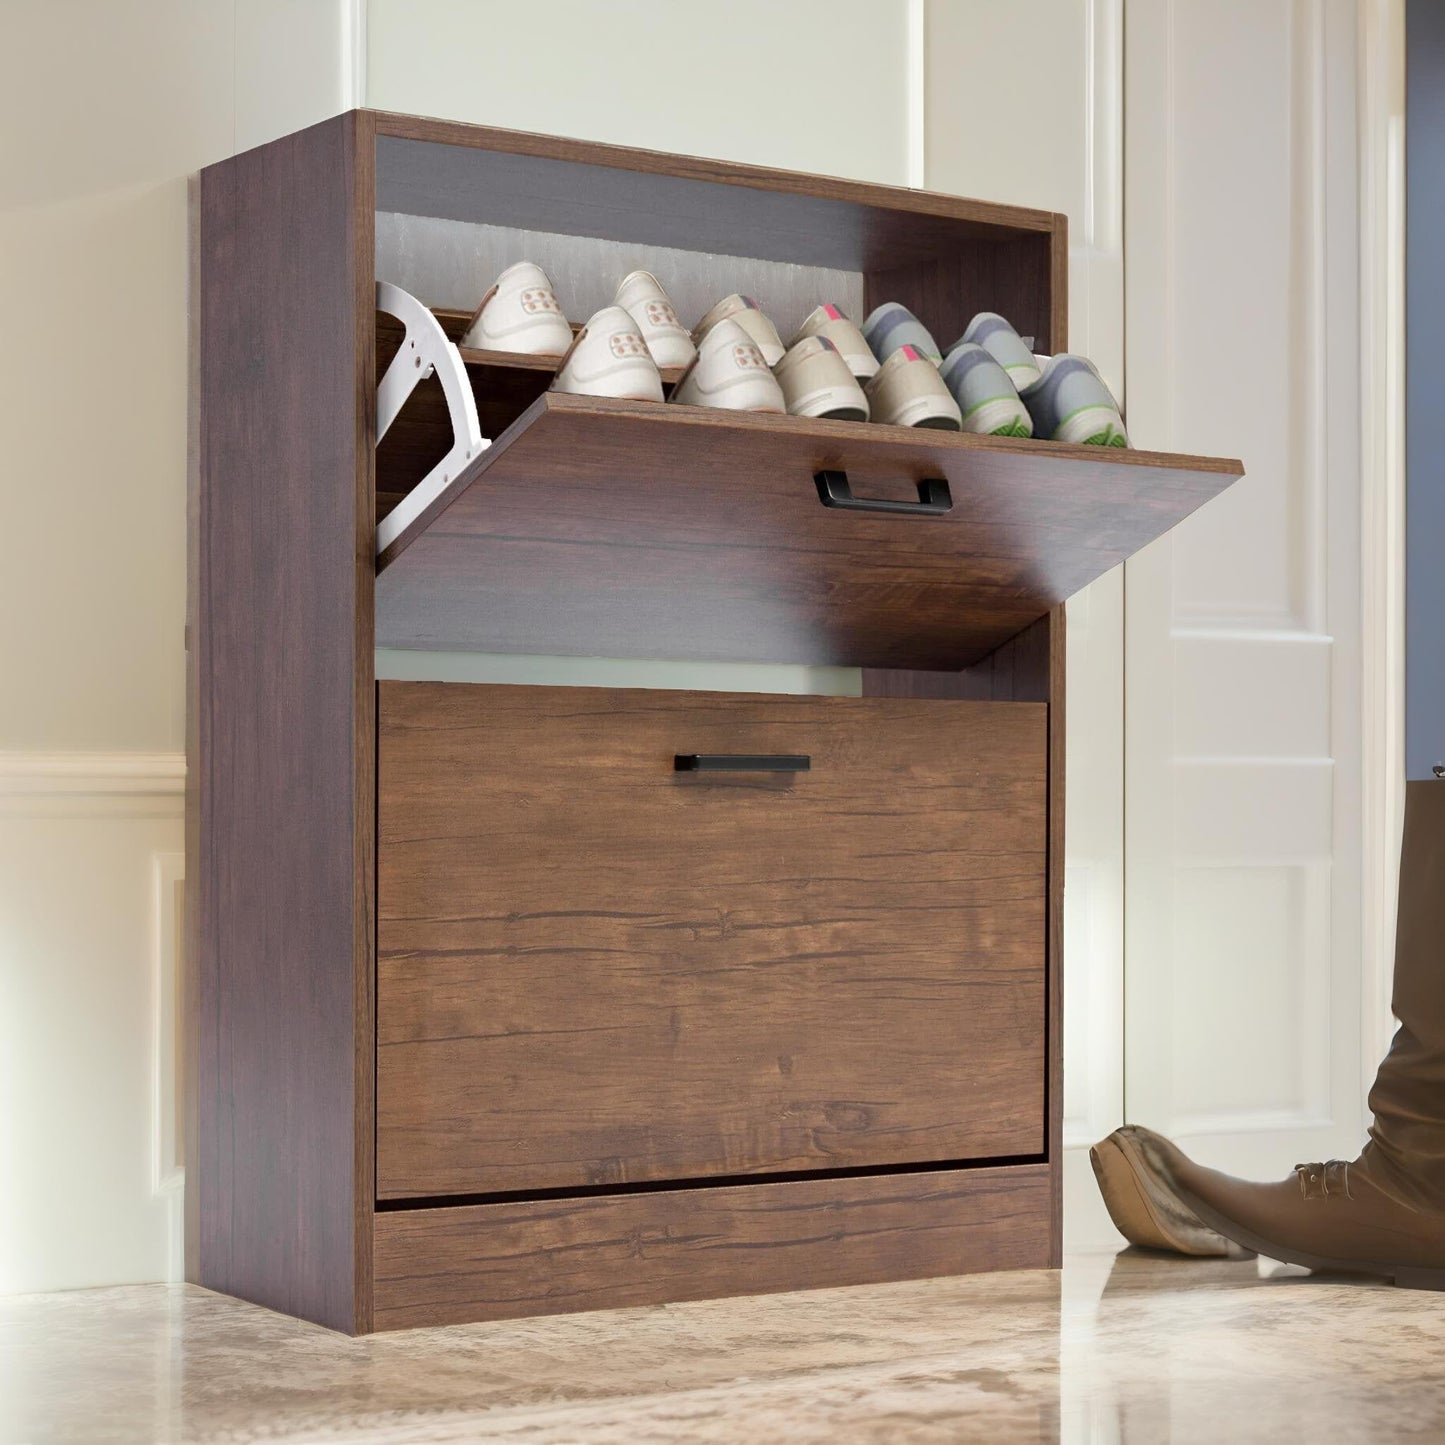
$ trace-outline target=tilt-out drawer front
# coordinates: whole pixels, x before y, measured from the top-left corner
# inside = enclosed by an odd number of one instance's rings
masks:
[[[1043,1156],[1045,1102],[1046,708],[1041,704],[770,696],[389,682],[379,685],[377,1193],[386,1200],[586,1188],[608,1184]],[[744,754],[754,770],[727,767]]]

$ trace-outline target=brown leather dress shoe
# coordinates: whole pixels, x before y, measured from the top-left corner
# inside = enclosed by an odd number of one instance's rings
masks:
[[[1368,1100],[1374,1115],[1368,1144],[1356,1161],[1296,1165],[1293,1176],[1279,1183],[1252,1183],[1197,1165],[1164,1137],[1135,1125],[1116,1131],[1092,1151],[1102,1191],[1116,1225],[1134,1243],[1191,1254],[1222,1253],[1211,1245],[1216,1237],[1274,1259],[1318,1270],[1352,1272],[1386,1277],[1401,1285],[1445,1290],[1445,781],[1408,784],[1401,870],[1393,1007],[1400,1026]]]
[[[1203,1223],[1179,1197],[1160,1172],[1152,1168],[1135,1137],[1137,1131],[1127,1127],[1116,1131],[1089,1151],[1096,1179],[1110,1214],[1120,1232],[1135,1246],[1199,1257],[1223,1257],[1247,1252]]]
[[[1362,1273],[1390,1278],[1398,1285],[1445,1290],[1445,1213],[1418,1211],[1400,1203],[1381,1190],[1361,1161],[1297,1165],[1291,1178],[1275,1183],[1247,1182],[1196,1164],[1165,1138],[1133,1125],[1115,1133],[1125,1137],[1143,1178],[1156,1193],[1170,1196],[1202,1228],[1266,1257],[1322,1271]]]

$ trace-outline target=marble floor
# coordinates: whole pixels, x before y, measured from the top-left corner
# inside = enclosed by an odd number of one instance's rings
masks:
[[[829,1442],[1038,1441],[1105,1442],[1392,1441],[1445,1439],[1445,1296],[1274,1271],[1260,1262],[1192,1262],[1128,1253],[1071,1260],[1061,1275],[1029,1272],[701,1303],[349,1339],[190,1287],[140,1286],[0,1299],[0,1442],[456,1442]]]

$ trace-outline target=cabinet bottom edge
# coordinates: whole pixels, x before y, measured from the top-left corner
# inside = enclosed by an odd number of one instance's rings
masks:
[[[1015,1269],[1048,1268],[1058,1260],[1049,1163],[757,1182],[736,1185],[380,1211],[375,1215],[373,1329],[390,1330]]]

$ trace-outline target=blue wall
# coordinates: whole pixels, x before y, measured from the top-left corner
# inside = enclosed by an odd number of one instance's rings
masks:
[[[1406,336],[1407,358],[1407,605],[1406,762],[1408,779],[1429,778],[1435,765],[1445,764],[1445,4],[1438,0],[1410,0],[1407,9],[1407,207]]]

